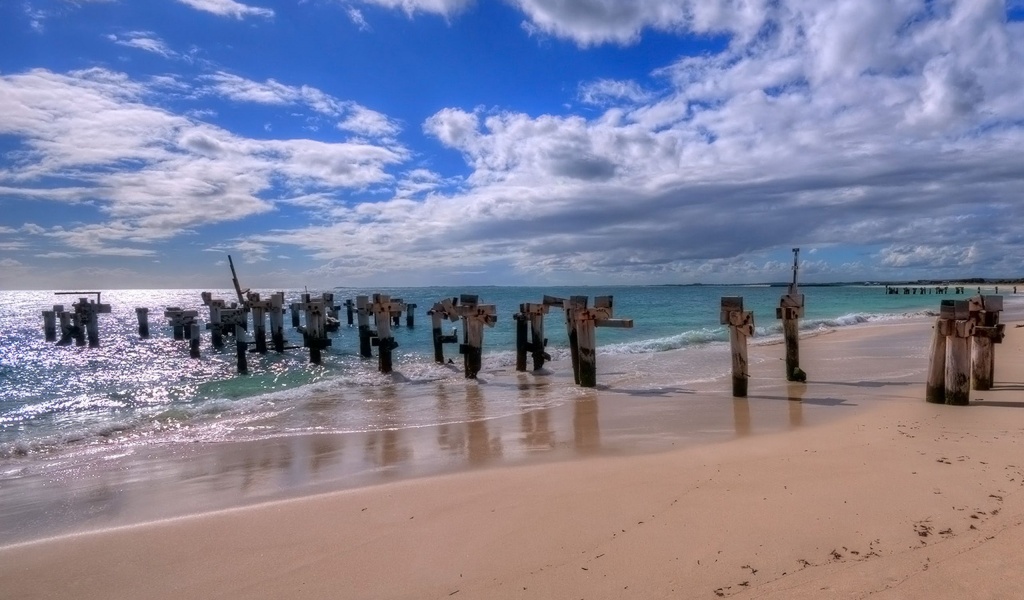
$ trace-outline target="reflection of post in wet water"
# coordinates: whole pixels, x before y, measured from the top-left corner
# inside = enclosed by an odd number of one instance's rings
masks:
[[[398,464],[407,461],[411,456],[410,449],[402,444],[402,430],[399,425],[396,415],[398,408],[394,386],[385,386],[382,391],[381,399],[375,415],[374,425],[376,429],[367,436],[365,447],[367,461],[384,467]]]
[[[803,416],[802,411],[803,401],[803,396],[806,390],[806,385],[802,384],[788,384],[789,414],[789,422],[792,427],[800,427],[803,423]]]
[[[314,435],[308,436],[309,444],[309,464],[311,473],[316,473],[326,466],[340,458],[340,453],[343,443],[342,436],[329,435]],[[345,398],[340,392],[324,393],[309,403],[310,415],[310,430],[328,431],[332,430],[332,418]]]
[[[748,399],[733,397],[734,419],[734,425],[737,436],[748,436],[751,432],[751,423],[750,408]]]
[[[521,425],[524,446],[531,450],[547,450],[555,447],[555,437],[550,425],[550,410],[547,406],[548,387],[546,383],[534,384],[524,375],[520,375],[518,387],[520,391]]]
[[[592,453],[600,450],[600,433],[598,403],[596,395],[591,395],[578,399],[574,404],[573,424],[574,436],[574,445],[578,453]]]
[[[449,450],[456,449],[460,444],[452,440],[452,427],[449,423],[450,420],[451,408],[446,386],[442,383],[438,383],[436,387],[437,407],[437,417],[440,424],[437,429],[437,441],[438,445],[441,450]]]
[[[488,423],[485,419],[486,414],[481,387],[477,384],[467,383],[466,392],[466,401],[468,421],[467,425],[468,437],[468,459],[471,464],[479,464],[485,462],[493,457],[500,457],[503,452],[500,435],[496,436],[492,440],[489,436]]]

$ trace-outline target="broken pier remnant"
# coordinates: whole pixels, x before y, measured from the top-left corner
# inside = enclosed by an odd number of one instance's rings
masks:
[[[593,309],[587,307],[588,300],[587,296],[572,296],[566,306],[566,317],[572,321],[570,329],[570,353],[577,358],[573,368],[577,384],[583,387],[597,387],[596,355],[596,327],[633,328],[633,319],[614,318],[613,303],[613,296],[595,296]]]
[[[459,320],[459,316],[456,307],[458,302],[458,298],[451,298],[442,300],[434,304],[427,314],[431,317],[433,346],[435,362],[442,364],[445,362],[443,345],[447,343],[458,343],[458,338],[454,331],[451,335],[442,335],[442,323],[446,319],[452,322]]]
[[[483,326],[493,327],[497,319],[495,305],[480,305],[478,295],[464,294],[460,296],[459,303],[455,308],[463,323],[463,342],[460,346],[460,352],[464,357],[464,373],[466,378],[475,379],[482,367]]]
[[[799,248],[793,248],[794,258],[793,269],[793,278],[786,294],[781,297],[780,305],[776,310],[776,318],[783,320],[783,330],[785,345],[785,366],[787,380],[793,382],[805,382],[808,375],[799,367],[799,319],[804,316],[804,295],[799,293],[797,281]]]
[[[401,312],[403,305],[399,299],[392,300],[388,295],[376,293],[372,298],[370,309],[373,313],[377,329],[377,336],[373,341],[378,348],[378,367],[380,372],[386,374],[392,372],[392,352],[398,345],[391,332],[392,318],[394,314]]]
[[[754,336],[754,315],[752,311],[743,311],[743,297],[727,297],[721,297],[720,324],[729,326],[730,338],[730,348],[732,367],[732,389],[734,397],[747,397],[749,373],[748,356],[748,338]]]

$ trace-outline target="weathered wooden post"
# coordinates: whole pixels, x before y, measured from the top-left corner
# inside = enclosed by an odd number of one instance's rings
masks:
[[[596,387],[596,327],[615,327],[630,328],[634,325],[632,319],[613,319],[613,296],[596,296],[593,308],[579,308],[578,303],[573,312],[573,316],[576,323],[576,331],[578,343],[579,367],[579,385],[586,387]]]
[[[245,374],[248,372],[247,365],[247,360],[246,356],[248,344],[246,338],[246,330],[241,324],[235,323],[236,358],[237,372],[240,374]]]
[[[266,312],[272,309],[273,305],[271,300],[261,300],[260,293],[248,292],[245,306],[252,313],[253,331],[256,352],[260,354],[267,354],[266,333]]]
[[[457,299],[445,299],[434,304],[427,314],[431,317],[434,354],[435,362],[441,364],[445,363],[443,344],[448,343],[458,343],[457,335],[453,334],[448,336],[442,334],[442,323],[445,318],[453,322],[459,319],[458,313],[455,308],[457,304]]]
[[[296,329],[300,327],[300,323],[299,308],[301,304],[297,302],[290,305],[291,317],[291,323],[292,327]]]
[[[933,334],[929,356],[929,363],[926,384],[926,401],[930,403],[945,404],[945,374],[946,342],[947,336],[950,329],[951,318],[946,316],[945,303],[950,301],[942,301],[940,305],[940,315],[936,320],[933,330]]]
[[[414,328],[414,310],[418,305],[414,303],[404,303],[406,314],[406,328]]]
[[[527,303],[521,303],[519,312],[513,315],[516,331],[516,366],[515,368],[517,372],[526,372],[527,355],[529,343],[529,316],[526,309]]]
[[[585,310],[589,301],[588,296],[571,296],[569,300],[563,303],[565,314],[570,353],[571,361],[574,377],[574,381],[577,385],[581,384],[580,371],[580,364],[579,345],[577,325],[577,321],[575,317],[575,312],[579,310]]]
[[[283,330],[284,314],[284,292],[278,292],[271,295],[269,313],[272,343],[276,352],[280,353],[284,351],[284,334]]]
[[[464,372],[466,378],[475,379],[482,367],[483,326],[493,327],[497,319],[495,305],[479,305],[478,296],[465,294],[460,296],[459,305],[455,308],[463,321],[463,338],[464,342],[460,347],[460,353],[464,355]]]
[[[391,329],[392,316],[398,311],[400,315],[402,305],[399,300],[391,300],[389,296],[384,294],[373,294],[371,307],[377,327],[377,337],[374,341],[378,348],[378,365],[380,373],[387,374],[392,372],[392,351],[399,346],[392,336]]]
[[[57,308],[55,305],[53,310],[46,310],[42,312],[44,323],[44,339],[48,342],[53,342],[57,341],[56,320]]]
[[[732,360],[732,388],[734,397],[747,397],[749,370],[747,348],[747,338],[752,337],[754,333],[754,317],[753,312],[743,310],[743,297],[721,297],[721,304],[720,323],[729,327],[730,335],[730,348]]]
[[[72,324],[71,330],[75,341],[76,346],[82,347],[86,345],[85,328],[82,319],[82,314],[76,310],[71,314]]]
[[[390,312],[389,316],[391,323],[393,327],[399,327],[401,322],[402,308],[396,308]],[[400,306],[404,306],[404,300],[401,298],[396,298],[392,300]],[[375,320],[378,324],[378,335],[379,333],[379,323],[375,315]]]
[[[356,297],[360,354],[363,357],[368,358],[372,357],[372,338],[376,337],[376,333],[370,329],[369,320],[370,310],[368,297],[364,295]]]
[[[945,403],[951,405],[969,405],[970,377],[970,338],[973,333],[974,324],[969,317],[969,306],[967,301],[944,301],[940,310],[940,318],[945,318],[949,321],[947,331],[945,377]]]
[[[111,305],[99,303],[100,296],[99,292],[87,292],[97,294],[97,301],[93,302],[85,297],[80,297],[78,303],[74,304],[75,313],[79,316],[79,323],[84,326],[87,333],[89,347],[99,347],[98,314],[111,313]]]
[[[134,310],[136,310],[138,322],[138,331],[140,338],[146,339],[150,336],[149,330],[148,315],[149,309],[145,307],[139,307]]]
[[[190,357],[196,359],[200,358],[200,344],[201,340],[199,323],[193,322],[190,326],[191,333],[190,334]]]
[[[71,321],[71,313],[64,310],[62,306],[57,315],[60,326],[60,338],[57,343],[58,346],[63,346],[70,345],[73,335]]]
[[[198,311],[192,310],[186,310],[176,307],[169,307],[164,311],[164,316],[168,319],[173,331],[173,338],[176,340],[186,340],[185,329],[188,328],[191,336],[191,331],[190,326],[195,320],[198,315]]]
[[[305,347],[309,348],[310,354],[310,364],[322,364],[322,349],[331,345],[331,340],[327,337],[325,328],[327,313],[325,303],[323,298],[312,299],[307,293],[303,295],[305,301],[301,307],[305,314],[305,327],[301,329]]]
[[[206,327],[211,333],[211,340],[212,346],[216,349],[221,349],[224,345],[223,339],[224,329],[220,312],[226,308],[226,302],[221,299],[212,299],[212,292],[202,292],[201,297],[203,302],[209,309],[209,318]]]
[[[353,320],[354,304],[352,299],[345,299],[344,305],[346,308],[347,324],[350,328],[353,324]]]
[[[783,295],[780,301],[780,305],[776,310],[776,317],[783,320],[783,329],[786,351],[785,361],[786,375],[788,381],[805,382],[807,375],[799,366],[799,320],[804,314],[804,295],[798,292],[797,276],[799,265],[798,260],[799,248],[794,248],[793,278],[786,295]]]
[[[982,391],[991,390],[994,378],[994,345],[1002,342],[1005,325],[999,323],[999,317],[1003,307],[1002,296],[991,295],[975,296],[968,301],[970,318],[975,325],[971,345],[971,363],[972,389]]]

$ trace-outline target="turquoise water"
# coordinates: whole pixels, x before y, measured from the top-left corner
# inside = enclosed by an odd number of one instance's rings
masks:
[[[605,366],[628,370],[634,380],[645,380],[643,356],[684,348],[720,350],[728,336],[717,320],[721,296],[743,296],[746,310],[754,310],[759,341],[777,339],[782,329],[773,312],[785,288],[762,286],[653,286],[643,287],[567,288],[493,287],[469,288],[331,289],[338,304],[359,294],[382,292],[417,304],[415,328],[396,327],[395,373],[379,375],[375,359],[359,358],[357,330],[342,325],[320,365],[310,365],[305,350],[249,356],[249,375],[237,375],[233,345],[217,352],[204,336],[200,359],[189,359],[187,342],[175,341],[161,314],[166,306],[198,309],[201,321],[208,313],[197,290],[116,290],[103,293],[103,302],[111,304],[112,313],[99,316],[100,348],[60,347],[44,341],[41,312],[59,302],[69,308],[72,298],[39,291],[0,292],[0,461],[17,461],[29,456],[65,451],[109,449],[111,440],[134,445],[187,441],[234,441],[309,433],[390,430],[516,414],[538,405],[523,402],[514,385],[514,313],[521,302],[539,302],[544,295],[614,295],[616,317],[634,319],[633,329],[598,329],[599,383]],[[811,331],[922,317],[936,312],[941,299],[967,296],[887,295],[879,286],[805,287],[806,313],[801,328]],[[456,345],[444,348],[456,365],[434,364],[430,323],[425,311],[437,300],[469,293],[498,308],[496,327],[485,330],[483,370],[478,383],[464,380]],[[552,363],[543,371],[552,385],[539,403],[564,403],[578,394],[566,365],[567,341],[561,309],[553,309],[545,323]],[[723,367],[692,359],[669,376],[653,373],[649,385],[683,385],[720,372]],[[439,409],[438,394],[461,393],[467,385],[488,385],[485,407]],[[150,339],[138,339],[135,307],[150,307]],[[302,344],[285,316],[289,344]],[[234,292],[219,289],[213,296],[230,300]],[[289,291],[286,302],[297,300],[299,291]],[[266,298],[273,290],[260,290]]]

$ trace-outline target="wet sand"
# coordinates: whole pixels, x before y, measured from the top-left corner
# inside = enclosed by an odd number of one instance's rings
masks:
[[[68,519],[67,529],[113,526],[104,530],[0,548],[0,588],[14,597],[297,597],[478,598],[533,597],[637,598],[746,596],[759,598],[880,597],[1021,597],[1024,587],[1016,557],[1024,520],[1024,425],[1016,425],[1024,405],[1024,373],[1012,360],[1024,350],[1024,334],[1008,324],[1008,340],[997,350],[997,390],[974,394],[971,407],[934,406],[922,401],[928,323],[856,328],[803,341],[801,363],[812,379],[806,386],[782,380],[781,346],[756,346],[749,399],[733,400],[723,379],[683,389],[631,389],[631,373],[601,372],[607,386],[554,409],[514,418],[403,432],[379,432],[357,440],[331,441],[315,436],[217,448],[176,449],[186,455],[157,457],[155,471],[112,480],[110,495],[122,505],[100,519]],[[870,377],[881,365],[906,374],[882,381]],[[652,356],[650,368],[671,368],[670,352]],[[185,510],[167,511],[177,501]]]

